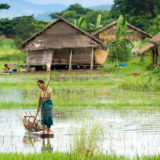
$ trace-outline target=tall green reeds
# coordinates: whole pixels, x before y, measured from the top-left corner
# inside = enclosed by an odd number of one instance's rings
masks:
[[[72,151],[73,153],[81,156],[82,158],[86,157],[95,156],[93,155],[98,155],[102,154],[101,149],[101,145],[100,145],[103,139],[103,131],[102,127],[98,124],[91,124],[93,123],[88,124],[83,123],[82,128],[81,126],[80,130],[76,131],[76,135],[74,139],[73,149]]]

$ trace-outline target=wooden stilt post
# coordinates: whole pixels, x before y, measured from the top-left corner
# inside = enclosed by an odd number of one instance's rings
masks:
[[[156,52],[156,66],[158,63],[158,51],[157,46],[155,50]]]
[[[50,72],[51,70],[53,57],[53,50],[49,50],[48,52],[50,52],[48,54],[50,55],[47,60],[46,69],[47,72]]]
[[[73,70],[72,69],[72,54],[73,52],[71,48],[69,63],[69,71]]]
[[[28,55],[26,63],[27,63],[26,70],[26,72],[30,72],[29,59],[29,55]]]
[[[159,63],[158,63],[160,66],[160,46],[158,46],[158,59]]]
[[[94,62],[94,48],[92,48],[91,55],[90,70],[93,70]]]
[[[155,62],[155,49],[153,47],[152,52],[152,64],[154,68]]]

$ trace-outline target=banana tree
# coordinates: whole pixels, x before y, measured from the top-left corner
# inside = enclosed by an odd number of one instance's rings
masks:
[[[127,35],[131,33],[135,33],[132,31],[127,30],[127,18],[122,16],[121,14],[120,16],[117,23],[116,38],[117,39],[108,45],[109,46],[110,54],[109,56],[112,60],[117,59],[117,64],[119,60],[120,61],[128,61],[132,51],[132,49],[134,46],[132,42],[132,41],[127,38]]]
[[[96,24],[89,23],[88,25],[89,29],[89,30],[94,31],[102,27],[101,23],[102,15],[100,14],[99,13],[97,19]]]
[[[74,20],[74,25],[82,29],[86,30],[87,29],[87,25],[84,17],[80,17],[77,21],[77,19]]]

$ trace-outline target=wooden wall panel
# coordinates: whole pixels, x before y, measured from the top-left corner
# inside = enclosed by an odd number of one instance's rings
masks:
[[[51,50],[46,50],[42,51],[38,51],[30,52],[28,55],[27,61],[27,65],[32,66],[37,66],[46,65],[47,63],[52,61],[53,53],[53,51]]]

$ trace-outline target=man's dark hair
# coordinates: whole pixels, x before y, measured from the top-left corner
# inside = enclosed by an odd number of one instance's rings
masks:
[[[42,84],[46,83],[42,80],[40,80],[36,81]]]

